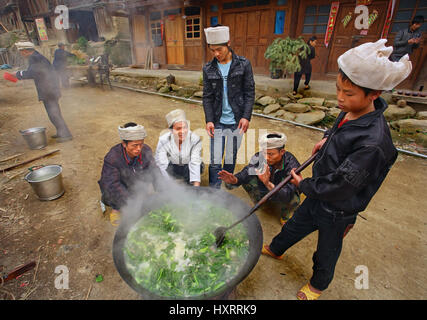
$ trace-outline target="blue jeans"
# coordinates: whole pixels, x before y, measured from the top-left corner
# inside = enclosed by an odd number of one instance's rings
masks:
[[[234,173],[237,155],[242,139],[242,135],[239,134],[238,124],[228,125],[218,123],[220,124],[215,125],[214,136],[211,140],[210,147],[209,183],[210,186],[216,188],[220,188],[222,181],[219,179],[218,174],[221,170],[225,170],[231,173]],[[223,157],[224,159],[224,165],[223,162]]]
[[[353,226],[356,220],[357,214],[348,214],[330,210],[324,207],[321,201],[308,198],[306,199],[284,226],[279,234],[274,237],[270,245],[270,250],[277,255],[282,255],[286,250],[305,237],[314,231],[318,230],[318,238],[317,249],[312,258],[313,262],[313,274],[310,280],[310,284],[315,288],[322,291],[328,287],[333,278],[335,267],[341,252],[343,239],[346,234]]]

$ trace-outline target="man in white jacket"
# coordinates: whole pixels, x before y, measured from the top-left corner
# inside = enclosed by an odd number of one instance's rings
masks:
[[[180,109],[176,109],[166,115],[166,119],[170,130],[161,136],[156,149],[155,160],[157,165],[165,176],[171,176],[179,179],[183,179],[188,183],[194,186],[200,186],[201,180],[201,174],[203,170],[203,164],[201,160],[201,150],[202,146],[200,137],[189,130],[188,122],[184,111]]]

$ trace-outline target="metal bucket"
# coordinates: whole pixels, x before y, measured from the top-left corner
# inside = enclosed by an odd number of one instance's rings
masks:
[[[31,128],[24,130],[20,130],[20,132],[23,137],[26,141],[30,149],[41,149],[47,146],[46,128],[40,127],[34,127],[36,128]]]
[[[57,199],[63,195],[65,191],[63,186],[62,177],[62,167],[59,165],[48,165],[28,173],[24,179],[29,182],[37,196],[38,196],[39,200],[45,201]]]

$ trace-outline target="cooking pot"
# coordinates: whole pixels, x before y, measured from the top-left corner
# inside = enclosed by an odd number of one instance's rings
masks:
[[[144,201],[139,214],[126,217],[125,212],[122,212],[123,216],[123,221],[116,231],[113,243],[112,253],[115,266],[122,279],[134,290],[141,295],[143,299],[155,300],[166,299],[194,300],[207,299],[224,299],[240,282],[246,278],[255,266],[260,256],[263,242],[263,235],[261,225],[256,215],[252,215],[241,223],[247,232],[249,240],[249,251],[246,260],[236,275],[227,284],[218,290],[205,293],[197,296],[185,297],[181,296],[173,297],[166,297],[160,296],[150,291],[137,283],[126,267],[125,258],[123,250],[126,240],[127,235],[131,228],[144,215],[167,204],[171,204],[170,195],[166,194],[156,194]],[[215,206],[224,208],[230,210],[236,220],[242,217],[248,213],[250,208],[245,202],[229,193],[224,191],[207,187],[186,187],[187,191],[193,193],[195,198],[202,197],[207,200],[211,199]]]
[[[29,183],[40,200],[45,201],[57,199],[63,195],[65,191],[63,186],[62,177],[62,167],[59,165],[48,165],[32,171],[27,174],[24,178]]]
[[[30,149],[41,149],[47,146],[46,128],[40,127],[34,127],[36,128],[31,128],[24,130],[20,130],[20,132],[23,137],[27,143]]]

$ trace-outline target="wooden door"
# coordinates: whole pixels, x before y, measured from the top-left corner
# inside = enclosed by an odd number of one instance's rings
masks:
[[[330,47],[327,68],[327,73],[337,73],[339,68],[338,67],[337,60],[339,56],[351,48],[355,47],[367,42],[374,42],[379,40],[385,21],[385,14],[381,14],[387,11],[388,1],[374,1],[368,7],[371,14],[375,9],[380,13],[378,17],[370,27],[368,31],[367,35],[361,35],[361,30],[355,29],[355,19],[357,15],[354,14],[354,10],[356,6],[355,3],[340,5],[339,11],[337,17],[333,35],[329,44]],[[352,18],[346,27],[343,25],[342,20],[350,11],[352,14]]]
[[[268,69],[268,61],[264,58],[264,54],[270,40],[271,26],[271,10],[258,10],[256,11],[238,13],[228,13],[223,15],[222,18],[223,24],[229,26],[230,30],[230,34],[231,46],[236,54],[243,56],[251,62],[254,72],[263,73]]]
[[[148,48],[148,44],[146,32],[145,21],[145,16],[141,15],[134,15],[133,18],[132,28],[133,32],[132,33],[133,39],[134,63],[137,65],[145,65]]]
[[[184,56],[184,20],[180,16],[176,16],[173,18],[170,17],[165,20],[165,33],[166,43],[167,63],[170,65],[184,65],[185,61]]]

